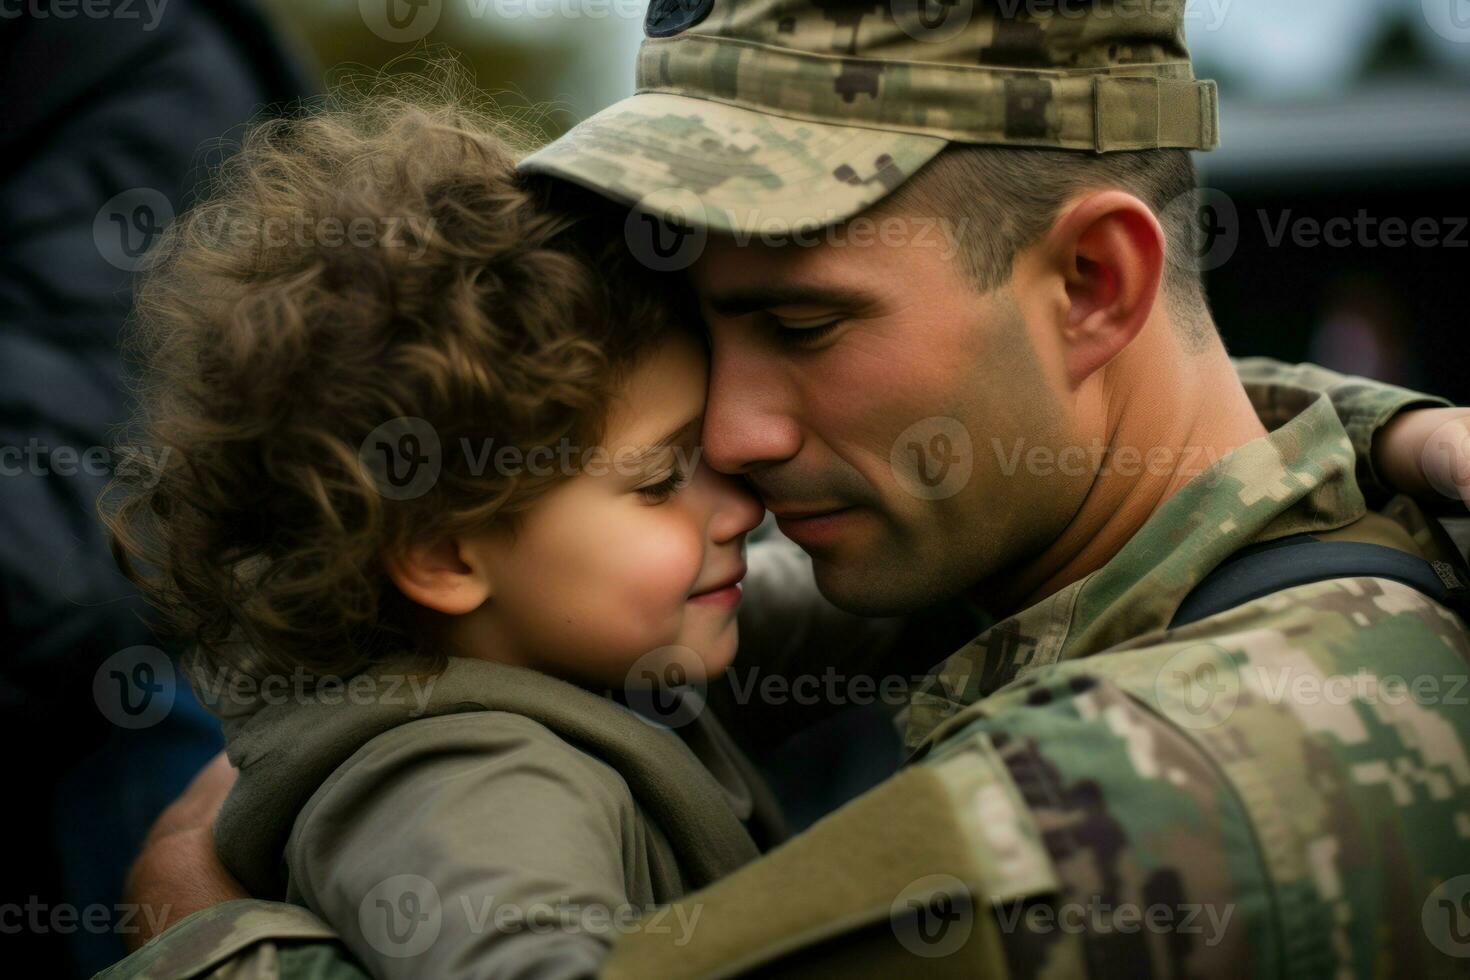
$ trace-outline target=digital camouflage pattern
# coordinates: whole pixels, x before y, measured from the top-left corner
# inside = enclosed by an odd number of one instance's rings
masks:
[[[187,980],[277,980],[288,977],[330,980],[367,980],[369,975],[348,958],[329,925],[304,908],[284,903],[252,900],[221,903],[188,916],[130,956],[98,975],[96,980]]]
[[[609,962],[608,977],[722,975],[730,962],[779,975],[842,965],[843,975],[882,976],[917,958],[926,974],[1029,977],[1464,977],[1470,951],[1470,642],[1460,618],[1411,588],[1379,578],[1339,579],[1280,592],[1178,630],[1165,628],[1185,596],[1217,563],[1248,544],[1298,533],[1351,536],[1366,516],[1355,480],[1352,443],[1326,398],[1277,385],[1275,407],[1300,410],[1292,421],[1226,457],[1171,498],[1106,566],[1043,601],[990,627],[942,664],[911,700],[906,736],[915,763],[900,776],[903,798],[923,801],[905,812],[894,785],[855,802],[763,860],[684,900],[721,925],[676,951],[655,936],[630,935]],[[888,893],[846,887],[857,899],[755,917],[738,915],[785,884],[823,880],[823,861],[845,867],[882,865]],[[1435,546],[1421,515],[1398,531],[1400,547]],[[898,854],[880,837],[910,834],[945,845]],[[1347,394],[1366,418],[1377,417],[1368,387]],[[904,887],[940,897],[903,904]],[[1463,564],[1457,554],[1429,552],[1424,556]]]
[[[1183,36],[1184,0],[1099,0],[1086,4],[982,0],[939,3],[932,0],[653,0],[648,17],[650,35],[638,52],[636,94],[598,113],[523,162],[522,170],[562,177],[673,220],[721,231],[757,230],[768,233],[816,228],[848,218],[888,194],[950,142],[1107,152],[1171,147],[1208,150],[1219,145],[1215,83],[1194,78]]]
[[[975,740],[989,745],[1025,799],[1024,823],[1039,832],[1062,885],[1056,901],[1148,904],[1159,899],[1234,907],[1237,920],[1211,948],[1173,933],[1075,936],[1019,932],[1021,975],[1077,974],[1084,965],[1135,963],[1133,975],[1435,976],[1462,975],[1466,965],[1433,946],[1423,912],[1438,885],[1470,872],[1470,643],[1462,621],[1415,590],[1383,579],[1340,579],[1287,590],[1177,631],[1160,630],[1202,574],[1246,543],[1332,529],[1361,514],[1350,443],[1324,404],[1226,460],[1213,487],[1210,475],[1179,492],[1105,568],[993,628],[948,661],[912,702],[908,744],[920,751],[945,741],[945,755]]]

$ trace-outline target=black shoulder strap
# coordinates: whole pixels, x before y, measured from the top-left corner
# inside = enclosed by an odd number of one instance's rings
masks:
[[[1470,588],[1454,566],[1444,562],[1432,562],[1392,548],[1360,542],[1324,541],[1304,533],[1242,549],[1210,573],[1187,595],[1170,624],[1171,629],[1186,625],[1279,591],[1334,578],[1368,577],[1390,579],[1411,587],[1464,616],[1470,608]]]

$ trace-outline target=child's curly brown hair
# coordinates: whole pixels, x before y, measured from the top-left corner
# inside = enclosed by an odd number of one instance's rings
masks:
[[[594,443],[619,374],[676,319],[675,286],[626,257],[618,223],[552,204],[549,192],[515,177],[513,139],[469,94],[473,87],[453,69],[417,79],[340,87],[312,110],[255,125],[214,179],[210,193],[166,232],[140,286],[130,347],[143,368],[129,441],[147,448],[123,465],[100,506],[119,565],[163,614],[165,629],[194,644],[204,663],[262,676],[296,670],[347,676],[390,656],[413,653],[441,660],[412,630],[408,603],[390,583],[379,555],[413,541],[456,535],[508,520],[566,473],[496,472],[459,447],[531,447]],[[410,499],[388,499],[359,456],[365,439],[387,421],[404,418],[426,420],[443,446],[441,471],[430,489]]]

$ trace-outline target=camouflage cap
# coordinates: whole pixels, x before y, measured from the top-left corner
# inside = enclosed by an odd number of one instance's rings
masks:
[[[719,231],[813,229],[848,218],[891,192],[950,142],[1054,148],[1100,153],[1159,148],[1214,149],[1218,144],[1216,87],[1193,76],[1183,32],[1185,0],[651,0],[637,62],[636,91],[521,162],[522,171],[559,176],[643,209]]]

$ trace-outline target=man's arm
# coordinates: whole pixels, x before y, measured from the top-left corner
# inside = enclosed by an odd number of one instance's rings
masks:
[[[221,864],[214,847],[212,826],[222,804],[238,774],[222,752],[197,774],[181,796],[160,815],[144,842],[141,853],[131,869],[124,886],[124,901],[140,910],[134,919],[139,931],[123,937],[130,950],[136,949],[155,935],[193,913],[216,904],[249,896]]]
[[[1458,502],[1470,508],[1470,408],[1445,408],[1405,412],[1393,418],[1375,435],[1373,456],[1375,467],[1389,486],[1425,502]]]
[[[1350,437],[1358,462],[1356,476],[1361,490],[1370,501],[1380,501],[1396,492],[1408,493],[1426,502],[1454,495],[1470,505],[1470,478],[1455,479],[1462,473],[1470,474],[1470,440],[1466,434],[1470,410],[1449,407],[1449,401],[1363,377],[1343,375],[1311,364],[1287,364],[1266,358],[1245,358],[1234,360],[1237,372],[1260,418],[1267,427],[1273,429],[1293,417],[1303,406],[1303,399],[1322,392],[1328,396]]]

